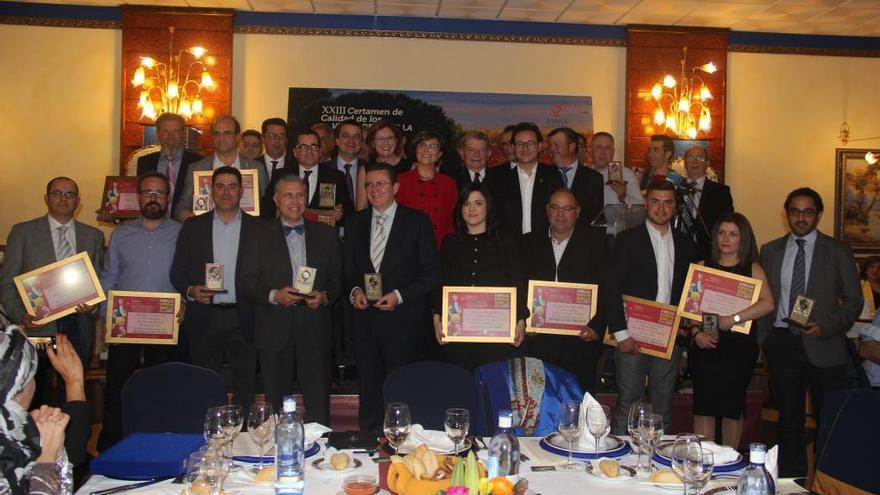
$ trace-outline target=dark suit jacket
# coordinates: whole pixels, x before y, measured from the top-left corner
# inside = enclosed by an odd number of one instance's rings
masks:
[[[432,290],[441,285],[441,268],[432,229],[427,216],[398,204],[394,220],[389,233],[381,268],[383,294],[398,290],[403,298],[403,304],[399,305],[392,311],[381,311],[371,307],[363,311],[353,311],[353,322],[355,327],[370,327],[398,331],[414,340],[421,339],[423,318],[427,309],[427,300]],[[347,297],[354,287],[362,287],[364,273],[376,273],[370,257],[370,242],[373,208],[369,208],[355,214],[346,229],[346,241],[344,245],[346,282],[343,297]]]
[[[470,172],[466,167],[462,166],[456,173],[457,174],[453,177],[456,181],[457,188],[459,191],[466,185],[472,183]],[[486,167],[481,174],[481,183],[492,189],[491,185],[494,178],[497,177],[498,173],[492,171],[498,169]]]
[[[337,158],[338,154],[334,151],[333,155],[330,159],[320,163],[319,166],[322,166],[339,171],[342,175],[342,181],[343,185],[342,190],[347,195],[347,191],[345,187],[345,172],[337,168]],[[369,162],[365,160],[357,159],[353,162],[356,165],[349,170],[352,178],[352,185],[355,190],[357,190],[357,180],[358,170],[361,168],[366,167]],[[354,210],[354,202],[349,198],[348,198],[352,205],[351,213],[353,214]],[[346,211],[346,215],[348,215],[349,211]]]
[[[305,220],[306,265],[316,269],[314,289],[327,292],[329,305],[312,310],[302,304],[289,308],[269,303],[270,290],[291,286],[294,275],[287,244],[280,219],[275,219],[260,230],[254,241],[247,244],[247,252],[242,263],[241,276],[242,290],[255,306],[255,345],[258,350],[283,349],[288,345],[290,332],[296,332],[296,342],[309,348],[329,352],[332,346],[331,308],[333,302],[340,296],[342,283],[342,259],[341,248],[335,230],[329,226]]]
[[[336,197],[335,204],[343,206],[343,217],[336,225],[343,225],[354,207],[349,200],[346,187],[344,174],[334,167],[318,164],[317,168],[317,184],[333,184],[337,187],[335,193]],[[276,171],[264,196],[264,201],[261,202],[261,218],[272,219],[276,218],[276,206],[273,199],[275,183],[280,176],[288,172],[299,175],[301,167],[297,164],[287,165],[282,169]],[[315,191],[307,208],[319,209],[320,197],[320,191]]]
[[[702,224],[698,223],[696,237],[700,255],[703,259],[707,259],[711,257],[711,233],[715,223],[722,214],[734,211],[733,202],[729,186],[712,181],[707,178],[704,182],[703,190],[700,195],[700,200],[698,210],[698,214]]]
[[[598,216],[604,206],[604,180],[602,174],[579,163],[571,185],[571,189],[575,195],[581,210],[578,220],[578,225],[585,227],[589,227],[591,222]]]
[[[540,232],[534,231],[523,236],[522,241],[522,252],[527,254],[524,263],[524,273],[526,280],[554,281],[558,278],[559,282],[599,284],[599,296],[603,295],[606,280],[607,258],[607,240],[603,230],[576,226],[569,240],[557,269],[551,240],[546,230]],[[602,341],[606,325],[601,299],[593,303],[598,306],[596,315],[590,322],[590,326],[599,336],[598,342]]]
[[[189,165],[204,158],[203,156],[195,152],[184,149],[181,160],[180,169],[177,174],[177,178],[174,187],[174,194],[169,207],[173,213],[178,202],[185,187],[186,176],[189,172]],[[161,152],[155,152],[140,157],[137,162],[137,175],[139,176],[144,173],[158,170],[159,161],[161,157]]]
[[[524,213],[522,202],[517,168],[512,169],[500,167],[494,167],[491,176],[491,183],[492,193],[496,201],[500,229],[514,237],[522,235],[522,217]],[[524,214],[531,214],[531,223],[532,231],[539,232],[547,232],[549,224],[545,208],[553,191],[562,186],[562,179],[556,167],[538,164],[534,172],[536,174],[530,207]]]
[[[806,296],[816,300],[811,318],[821,327],[820,337],[803,337],[802,341],[808,358],[812,364],[822,367],[845,365],[848,358],[845,335],[861,312],[864,303],[857,269],[851,249],[842,243],[818,231],[806,287]],[[781,273],[786,244],[791,233],[764,245],[761,249],[761,262],[766,271],[773,293],[778,296],[781,292]],[[773,329],[778,307],[772,312],[760,320],[758,338],[760,344]]]
[[[186,298],[187,289],[191,286],[205,284],[205,264],[214,262],[212,228],[214,216],[214,211],[188,219],[183,225],[179,233],[170,275],[171,281],[175,288]],[[253,341],[253,321],[254,317],[253,306],[242,291],[241,269],[248,242],[252,242],[263,225],[261,220],[243,212],[235,273],[236,289],[236,300],[241,334],[248,341]],[[189,301],[186,308],[185,323],[189,329],[200,331],[209,331],[208,306],[194,301]]]
[[[649,300],[656,300],[657,292],[657,264],[647,225],[643,224],[620,232],[616,238],[608,273],[606,296],[603,300],[609,331],[616,332],[627,328],[624,312],[622,296],[627,295]],[[669,225],[672,232],[675,252],[670,304],[674,305],[678,304],[690,264],[699,260],[695,244],[682,233]]]

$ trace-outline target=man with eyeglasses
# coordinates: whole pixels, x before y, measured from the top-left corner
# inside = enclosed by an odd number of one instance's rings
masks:
[[[806,477],[805,392],[810,389],[814,414],[819,415],[825,398],[829,393],[846,387],[847,364],[849,359],[846,334],[864,307],[858,271],[850,247],[816,230],[824,209],[821,196],[813,189],[802,187],[790,192],[783,204],[791,233],[761,246],[761,263],[768,276],[772,291],[776,296],[776,310],[758,322],[757,337],[766,358],[779,414],[777,437],[779,444],[779,477]],[[797,296],[804,296],[815,301],[807,326],[803,328],[788,321]]]
[[[240,201],[243,193],[241,172],[234,167],[224,166],[213,171],[211,197],[215,206],[212,211],[185,222],[178,237],[171,272],[171,283],[187,300],[187,309],[184,324],[189,345],[192,364],[220,373],[225,358],[231,366],[231,388],[234,393],[233,402],[246,408],[254,399],[256,364],[256,351],[254,347],[254,307],[242,292],[241,277],[242,258],[248,243],[253,242],[263,225],[263,221],[240,210]],[[222,264],[223,292],[206,288],[206,266],[209,262]]]
[[[10,321],[24,329],[29,337],[42,337],[63,333],[67,335],[85,366],[91,351],[94,329],[93,308],[81,305],[76,313],[44,325],[38,325],[26,311],[14,282],[14,277],[85,251],[97,273],[102,269],[104,257],[104,234],[99,230],[76,221],[74,217],[80,202],[77,183],[66,177],[57,177],[47,182],[44,200],[48,209],[47,215],[14,225],[8,234],[3,263],[0,267],[0,301]],[[41,351],[37,379],[36,403],[50,403],[45,395],[48,388],[49,372],[52,368],[43,351]]]
[[[582,213],[573,190],[562,188],[552,194],[545,210],[550,224],[549,231],[534,231],[523,236],[522,251],[528,254],[528,259],[523,264],[523,272],[526,280],[538,280],[601,285],[598,294],[602,294],[607,258],[607,247],[604,235],[600,230],[579,225],[578,216]],[[602,340],[605,329],[604,312],[600,309],[579,336],[579,340],[566,336],[544,334],[530,335],[527,344],[527,354],[563,368],[575,374],[582,389],[594,392],[596,364],[602,351]],[[600,302],[594,299],[592,304],[596,305]]]
[[[397,368],[418,361],[421,357],[421,345],[424,332],[427,297],[441,285],[440,265],[432,227],[426,215],[398,204],[394,198],[399,188],[394,167],[378,162],[367,167],[365,180],[366,192],[370,207],[354,215],[348,225],[344,253],[345,281],[343,294],[347,293],[353,309],[353,326],[360,397],[359,408],[359,422],[361,431],[380,432],[384,411],[382,387],[386,377]],[[382,295],[376,303],[368,302],[364,287],[365,275],[380,274]]]
[[[167,177],[161,173],[153,171],[139,176],[137,190],[141,217],[116,228],[110,238],[106,262],[100,274],[100,282],[105,292],[116,290],[172,293],[176,292],[169,276],[174,255],[174,249],[181,226],[176,220],[167,218],[170,186]],[[97,443],[99,452],[105,450],[122,438],[121,389],[125,382],[131,377],[142,361],[144,368],[176,360],[177,346],[132,344],[109,344],[108,351],[103,411],[103,427]]]
[[[690,221],[693,228],[693,233],[701,258],[706,259],[711,259],[711,238],[710,234],[717,220],[722,214],[734,211],[732,196],[729,187],[706,178],[706,171],[709,165],[706,149],[701,146],[694,146],[687,150],[684,156],[687,179],[683,200],[680,205],[682,220],[681,225],[685,226]]]
[[[581,213],[578,219],[579,225],[588,226],[598,216],[604,205],[604,182],[601,173],[588,167],[578,159],[578,133],[567,127],[553,129],[548,135],[550,154],[563,182],[563,186],[571,190],[575,195],[581,208]]]
[[[180,115],[173,113],[163,113],[156,119],[155,124],[160,151],[142,156],[138,159],[136,172],[139,176],[148,172],[157,171],[168,177],[171,186],[169,215],[173,212],[180,199],[185,188],[185,179],[189,172],[189,168],[191,164],[203,159],[202,155],[194,151],[184,148],[184,134],[186,127],[185,120]]]
[[[184,178],[184,185],[179,202],[173,211],[174,217],[182,223],[193,216],[193,198],[194,188],[192,171],[210,171],[226,166],[230,166],[240,170],[257,169],[259,191],[256,199],[262,198],[270,179],[264,166],[259,162],[248,158],[240,154],[239,147],[241,132],[241,126],[237,119],[229,114],[217,118],[211,125],[211,135],[215,149],[215,153],[191,165],[189,171]]]
[[[549,225],[545,208],[552,192],[563,185],[560,174],[555,167],[538,163],[539,155],[543,148],[543,138],[539,128],[532,122],[524,122],[516,125],[511,134],[511,143],[514,147],[516,158],[516,167],[509,169],[501,169],[491,185],[498,206],[499,226],[502,230],[515,237],[533,231],[541,232],[546,231]]]
[[[462,134],[459,139],[458,146],[458,152],[464,165],[458,172],[455,178],[459,190],[465,185],[472,183],[485,183],[489,185],[492,181],[490,176],[496,176],[501,167],[497,167],[490,169],[487,165],[489,157],[489,138],[481,131],[471,131]]]

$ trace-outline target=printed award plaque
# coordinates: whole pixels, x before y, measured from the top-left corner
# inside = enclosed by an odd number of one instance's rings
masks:
[[[368,273],[364,275],[364,290],[367,301],[371,303],[375,303],[381,299],[383,295],[382,282],[381,274],[377,273]]]
[[[597,311],[598,284],[583,284],[530,280],[528,286],[528,297],[530,316],[526,322],[528,332],[578,336],[586,329],[590,321],[595,315]]]
[[[501,343],[511,343],[515,342],[516,322],[516,289],[508,287],[443,287],[442,296],[442,325],[444,342]]]
[[[306,295],[312,292],[314,285],[316,270],[315,268],[300,266],[297,271],[294,283],[294,289],[298,294]]]
[[[13,279],[27,313],[36,319],[35,323],[43,325],[75,312],[78,305],[85,304],[92,306],[104,301],[106,298],[89,257],[85,251],[17,276]],[[28,333],[35,336],[43,336],[37,331]]]
[[[729,316],[737,314],[754,304],[758,300],[763,283],[761,280],[707,267],[697,264],[691,264],[685,282],[678,309],[679,315],[697,321],[702,321],[702,315],[706,313]],[[751,320],[732,326],[731,331],[747,334],[750,332]]]
[[[181,306],[181,295],[176,293],[140,292],[111,290],[108,294],[108,301],[105,318],[106,331],[105,341],[110,344],[147,344],[176,345],[178,338],[178,316]]]
[[[224,293],[228,291],[224,287],[224,265],[220,263],[205,263],[205,282],[204,287],[206,291],[218,293]]]
[[[320,183],[318,192],[319,194],[319,208],[324,209],[331,209],[335,207],[336,203],[336,184],[330,183]]]

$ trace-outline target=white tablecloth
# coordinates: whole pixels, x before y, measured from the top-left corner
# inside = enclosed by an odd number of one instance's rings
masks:
[[[583,471],[569,472],[558,471],[544,472],[531,472],[531,466],[557,464],[564,462],[565,458],[545,451],[539,447],[539,438],[520,438],[521,452],[531,459],[521,464],[520,473],[529,480],[530,491],[538,495],[581,495],[585,493],[622,494],[675,494],[680,492],[661,489],[639,480],[608,481],[599,479]],[[319,454],[307,459],[305,495],[340,495],[342,479],[352,474],[378,475],[378,465],[367,455],[355,456],[363,463],[359,469],[343,474],[334,474],[312,468],[311,463],[316,457],[323,457],[323,445],[326,441],[321,439],[322,450]],[[252,482],[244,469],[231,472],[224,485],[226,495],[275,495],[271,484],[258,485]],[[172,484],[171,479],[163,482],[124,493],[140,495],[180,495],[186,485]],[[134,483],[97,476],[92,476],[76,495],[88,495],[94,491]],[[777,492],[784,494],[805,492],[790,480],[780,480]],[[736,484],[736,479],[719,479],[711,481],[707,488]],[[634,466],[637,461],[633,454],[621,458],[621,464]],[[488,452],[482,448],[477,456],[485,463]]]

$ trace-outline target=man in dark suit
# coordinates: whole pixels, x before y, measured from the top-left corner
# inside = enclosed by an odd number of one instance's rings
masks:
[[[357,192],[356,181],[360,167],[366,166],[367,161],[358,158],[363,144],[363,130],[361,124],[353,120],[347,120],[340,123],[334,130],[336,151],[331,159],[319,164],[339,171],[343,176],[344,191],[348,197],[348,203],[351,207],[349,211],[353,213]]]
[[[212,211],[193,218],[184,223],[179,233],[171,273],[171,283],[188,301],[184,323],[190,347],[192,363],[220,373],[225,355],[232,368],[232,386],[235,403],[245,406],[253,402],[256,366],[256,352],[253,345],[253,307],[241,291],[241,270],[243,253],[262,227],[261,221],[241,211],[240,200],[243,193],[240,170],[225,165],[213,171],[211,196],[215,206]],[[206,267],[208,263],[222,264],[223,293],[206,288]]]
[[[490,169],[487,166],[489,155],[489,139],[483,132],[477,131],[471,131],[461,135],[458,144],[458,152],[465,166],[459,170],[455,178],[459,190],[465,185],[475,182],[485,183],[489,178],[489,173]]]
[[[346,227],[345,266],[349,298],[354,309],[353,320],[360,393],[359,420],[361,430],[374,432],[381,431],[383,413],[382,386],[387,375],[395,369],[418,360],[426,317],[427,296],[441,284],[440,264],[431,226],[427,216],[397,204],[394,197],[399,187],[393,168],[386,164],[374,164],[367,170],[365,182],[370,207],[356,214]],[[364,274],[380,274],[382,297],[374,303],[368,301],[364,286]]]
[[[550,225],[549,232],[535,231],[523,236],[523,252],[528,254],[528,260],[522,264],[526,280],[552,281],[600,285],[600,296],[604,284],[607,256],[607,244],[603,231],[577,225],[580,209],[573,191],[564,188],[556,191],[551,197],[546,209]],[[602,350],[602,340],[605,330],[604,312],[600,310],[581,333],[578,340],[569,336],[542,334],[530,336],[527,346],[527,354],[572,372],[577,376],[582,389],[595,392],[595,375],[597,362]],[[594,299],[594,307],[599,303]]]
[[[563,185],[559,172],[552,166],[538,164],[539,154],[543,147],[541,132],[535,124],[528,122],[517,124],[511,137],[515,150],[517,167],[511,168],[498,167],[497,176],[493,177],[490,185],[498,207],[500,229],[514,237],[533,231],[546,231],[549,226],[546,214],[545,207],[552,192]]]
[[[581,213],[578,219],[579,226],[589,227],[591,222],[598,216],[604,205],[604,182],[602,174],[588,167],[578,159],[578,134],[571,128],[564,127],[555,129],[548,134],[548,140],[551,157],[558,170],[564,186],[573,191],[581,208]]]
[[[137,161],[137,175],[141,175],[147,172],[156,171],[166,176],[171,184],[171,206],[168,213],[173,212],[179,201],[184,188],[185,179],[189,172],[189,165],[204,158],[198,153],[183,148],[183,137],[186,125],[184,120],[180,115],[173,113],[163,113],[155,121],[159,143],[161,147],[160,151],[142,156]]]
[[[690,209],[691,217],[694,221],[695,238],[701,259],[709,259],[711,255],[711,233],[715,223],[722,214],[734,211],[731,193],[728,186],[709,180],[706,176],[706,170],[709,164],[705,149],[700,146],[694,146],[686,151],[684,155],[688,189],[692,193],[689,200],[685,196],[681,207]]]
[[[250,243],[242,264],[242,290],[255,305],[255,344],[258,352],[262,378],[270,402],[277,408],[281,408],[281,397],[293,393],[293,380],[295,375],[303,390],[306,408],[306,421],[330,425],[329,405],[332,359],[331,304],[341,294],[342,262],[341,248],[334,228],[304,219],[306,191],[305,182],[297,175],[289,173],[277,177],[274,196],[280,218],[273,220],[259,234],[255,242]],[[305,293],[298,292],[294,286],[300,268],[315,268],[312,291]]]
[[[264,120],[261,127],[266,151],[255,160],[263,165],[270,181],[261,200],[260,213],[260,218],[275,219],[276,207],[274,201],[274,182],[277,174],[287,167],[292,167],[296,159],[288,153],[288,130],[287,123],[284,119],[276,117]]]
[[[609,328],[618,343],[614,358],[619,393],[615,415],[615,433],[625,434],[629,407],[643,396],[646,374],[649,378],[649,396],[655,413],[663,416],[665,425],[671,424],[671,405],[682,347],[676,345],[670,360],[642,354],[637,342],[629,335],[622,297],[626,295],[677,306],[690,263],[698,261],[696,246],[679,231],[671,227],[670,222],[676,212],[677,202],[675,186],[667,180],[660,179],[649,183],[646,198],[647,222],[618,234],[609,267],[606,297],[603,301]]]
[[[44,199],[48,210],[47,215],[14,225],[8,235],[3,262],[0,266],[0,301],[11,323],[21,326],[29,337],[50,336],[60,332],[67,335],[84,365],[88,362],[94,329],[93,308],[81,305],[75,313],[44,325],[35,324],[36,318],[27,313],[14,282],[14,277],[71,256],[79,252],[86,252],[96,272],[101,272],[104,256],[104,234],[99,230],[76,221],[74,215],[80,203],[77,184],[68,177],[56,177],[47,183]],[[45,393],[48,389],[48,374],[52,367],[41,350],[37,378],[37,403],[48,403]]]
[[[815,413],[820,413],[824,399],[829,393],[846,387],[846,368],[848,357],[846,334],[862,310],[863,300],[858,273],[852,252],[849,247],[816,230],[824,208],[820,194],[807,187],[790,192],[784,204],[790,230],[789,234],[765,244],[761,250],[761,260],[776,298],[776,310],[760,321],[758,338],[766,357],[779,414],[777,437],[780,445],[779,477],[801,477],[806,475],[805,430],[805,388],[809,387]],[[787,321],[797,295],[803,295],[815,301],[808,325],[804,328]]]

